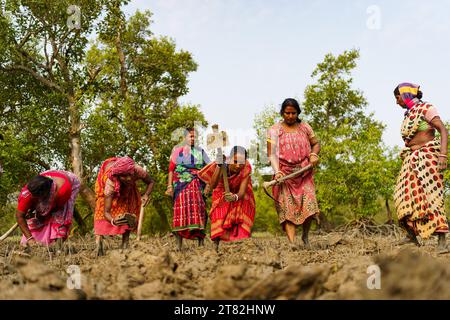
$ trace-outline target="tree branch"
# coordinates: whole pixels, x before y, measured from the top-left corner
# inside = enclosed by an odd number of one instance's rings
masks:
[[[30,68],[27,67],[22,65],[13,65],[2,69],[8,71],[12,71],[17,70],[26,72],[32,76],[43,84],[52,89],[54,89],[61,93],[65,93],[63,89],[58,85]]]

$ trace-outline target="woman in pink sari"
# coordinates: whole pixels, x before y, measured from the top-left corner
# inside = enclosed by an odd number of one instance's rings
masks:
[[[18,199],[18,204],[16,216],[17,222],[23,234],[21,244],[27,246],[37,242],[45,245],[49,245],[58,239],[65,240],[69,234],[72,221],[75,200],[78,194],[80,187],[80,182],[77,176],[67,171],[51,170],[42,173],[31,179],[21,192]]]
[[[271,127],[268,131],[267,149],[272,168],[275,172],[274,179],[278,179],[310,164],[314,166],[318,164],[318,154],[320,150],[320,145],[312,129],[309,125],[298,118],[301,111],[298,102],[294,99],[286,99],[282,105],[280,113],[284,120]],[[273,187],[273,193],[280,223],[290,242],[294,243],[297,225],[303,225],[303,230],[302,239],[305,245],[309,247],[308,234],[313,217],[318,220],[319,209],[316,198],[312,171],[308,171],[301,176],[287,180]]]

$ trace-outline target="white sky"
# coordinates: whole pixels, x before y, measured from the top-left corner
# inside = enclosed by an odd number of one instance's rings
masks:
[[[190,75],[189,92],[181,101],[199,104],[210,124],[217,123],[231,135],[231,141],[248,147],[253,132],[252,128],[254,116],[268,105],[279,106],[286,97],[297,97],[301,101],[305,87],[311,82],[310,74],[326,53],[338,54],[353,48],[360,48],[361,57],[353,74],[354,88],[362,90],[369,103],[367,110],[386,125],[384,140],[389,146],[403,145],[399,133],[403,112],[395,103],[392,91],[399,82],[413,82],[421,85],[425,100],[435,104],[444,121],[450,120],[450,113],[445,96],[450,87],[450,79],[444,76],[450,74],[450,65],[448,61],[450,45],[450,24],[447,17],[450,12],[450,2],[446,0],[419,1],[415,0],[378,1],[350,0],[336,1],[312,0],[308,1],[278,0],[134,0],[126,8],[127,14],[148,9],[154,13],[152,31],[157,35],[165,35],[174,39],[178,48],[191,52],[199,66],[198,71]]]

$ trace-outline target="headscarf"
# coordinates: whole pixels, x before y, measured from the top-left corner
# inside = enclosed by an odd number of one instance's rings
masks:
[[[402,83],[398,85],[399,92],[402,99],[405,103],[408,109],[409,109],[413,108],[415,104],[417,104],[419,100],[417,97],[419,90],[420,86],[410,83]]]
[[[111,166],[106,173],[108,178],[114,183],[114,190],[117,195],[121,194],[120,193],[120,180],[116,177],[123,175],[131,175],[134,173],[135,163],[130,157],[117,157],[111,158],[106,160],[102,165],[100,169],[98,177],[97,182],[101,184],[101,177],[105,171],[106,167],[110,162],[114,162]]]

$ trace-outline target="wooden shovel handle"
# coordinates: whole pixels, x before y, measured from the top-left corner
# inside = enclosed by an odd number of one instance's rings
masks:
[[[144,218],[145,213],[145,209],[143,205],[141,205],[139,218],[137,232],[137,240],[140,241],[141,236],[142,226]]]

